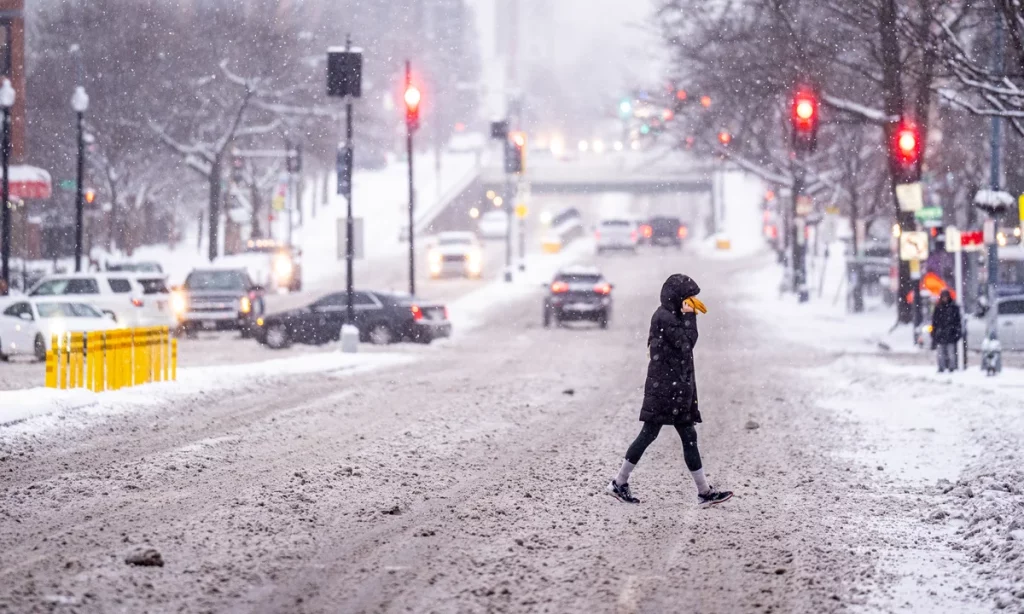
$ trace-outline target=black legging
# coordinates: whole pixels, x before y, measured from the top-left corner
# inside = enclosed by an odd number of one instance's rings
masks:
[[[693,424],[677,424],[673,426],[681,438],[683,448],[685,464],[690,471],[696,471],[701,469],[702,465],[697,444],[697,435]],[[659,435],[662,425],[645,422],[643,427],[636,439],[629,447],[625,459],[636,465],[647,448]]]

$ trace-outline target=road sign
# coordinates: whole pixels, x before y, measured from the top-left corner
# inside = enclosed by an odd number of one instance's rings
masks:
[[[943,212],[941,207],[923,207],[915,212],[915,218],[923,222],[941,221]]]
[[[961,246],[964,251],[979,251],[983,248],[984,242],[983,232],[978,230],[972,231],[961,231]]]
[[[920,182],[915,183],[901,184],[896,185],[896,194],[900,210],[906,212],[917,211],[923,208],[923,190]]]
[[[364,243],[363,222],[363,218],[353,218],[353,252],[355,260],[361,260],[364,256]],[[347,218],[343,217],[339,217],[336,222],[337,242],[337,259],[340,261],[346,259],[347,253]]]
[[[900,237],[900,258],[905,261],[922,260],[927,260],[929,253],[929,237],[927,232],[921,231],[904,231]]]
[[[528,214],[528,207],[524,204],[521,203],[516,205],[515,210],[516,217],[519,219],[525,219]]]
[[[945,248],[947,252],[952,253],[960,252],[962,248],[962,236],[959,230],[954,226],[948,226],[945,231]]]
[[[77,184],[76,180],[66,179],[59,182],[58,186],[61,190],[70,191],[75,191]]]

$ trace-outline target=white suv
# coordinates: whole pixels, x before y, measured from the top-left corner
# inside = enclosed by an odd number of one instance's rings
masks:
[[[638,227],[634,220],[623,218],[601,219],[596,231],[597,254],[612,250],[624,250],[636,253],[639,238]]]
[[[33,287],[28,294],[34,297],[57,296],[69,296],[90,304],[104,312],[112,314],[119,324],[130,327],[169,326],[173,325],[173,317],[165,300],[159,300],[154,297],[146,297],[144,289],[133,273],[86,273],[56,274],[47,276]]]

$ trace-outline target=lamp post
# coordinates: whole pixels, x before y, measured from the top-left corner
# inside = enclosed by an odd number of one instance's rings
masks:
[[[0,105],[3,109],[3,127],[2,150],[1,154],[3,175],[0,187],[0,207],[2,207],[2,231],[3,238],[1,262],[0,266],[4,292],[9,292],[10,284],[10,272],[9,263],[12,240],[11,231],[10,186],[9,178],[11,142],[10,138],[11,120],[11,110],[16,98],[16,93],[9,79],[4,78],[0,87]]]
[[[85,139],[84,128],[84,115],[89,105],[89,98],[83,86],[77,86],[71,100],[72,107],[77,116],[77,140],[78,148],[76,194],[75,260],[75,272],[81,272],[82,268],[84,200]]]

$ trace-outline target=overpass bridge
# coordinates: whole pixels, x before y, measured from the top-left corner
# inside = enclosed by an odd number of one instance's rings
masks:
[[[434,232],[469,228],[470,209],[488,210],[489,204],[486,194],[492,190],[510,202],[516,182],[522,181],[528,184],[531,196],[559,194],[572,195],[615,192],[642,195],[674,194],[703,195],[710,197],[713,210],[718,210],[717,194],[713,177],[716,169],[713,165],[678,152],[633,152],[611,153],[601,156],[593,155],[576,160],[562,161],[531,152],[526,173],[522,177],[506,175],[502,167],[494,164],[485,164],[473,170],[428,210],[420,211],[416,221],[417,232]],[[489,157],[500,160],[500,156]]]

